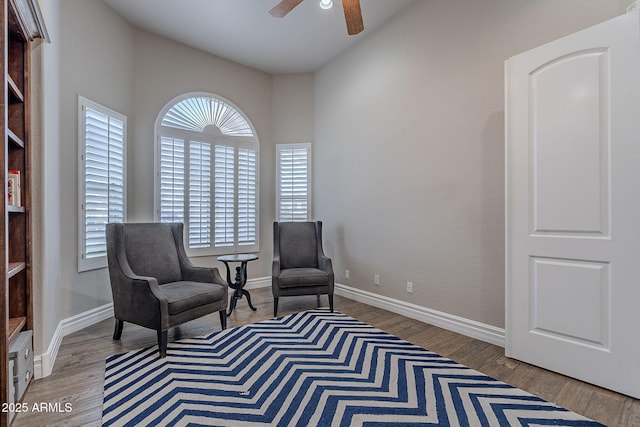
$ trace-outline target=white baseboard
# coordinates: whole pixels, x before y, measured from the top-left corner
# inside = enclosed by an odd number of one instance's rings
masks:
[[[36,378],[42,378],[51,374],[62,340],[65,336],[78,331],[113,316],[113,304],[109,303],[100,307],[90,310],[60,321],[55,331],[47,350],[44,354],[35,356],[34,359],[34,374]]]
[[[362,290],[346,285],[335,283],[335,294],[393,312],[401,315],[468,336],[473,338],[505,348],[506,334],[504,329],[443,312]],[[245,288],[251,290],[271,286],[271,276],[249,279]]]
[[[417,320],[430,324],[505,348],[505,330],[500,328],[424,307],[341,284],[335,283],[335,294],[380,308]],[[36,378],[42,378],[51,374],[62,340],[65,336],[85,328],[113,316],[113,304],[110,303],[60,321],[45,353],[34,357],[34,373]],[[249,290],[271,286],[271,276],[249,279],[245,287]]]
[[[335,283],[335,294],[393,312],[401,315],[468,336],[473,338],[505,348],[506,334],[504,329],[443,312],[362,290],[346,285]],[[271,276],[252,279],[248,279],[246,289],[255,289],[271,286]]]
[[[428,308],[355,288],[350,286],[336,283],[334,292],[338,295],[383,309],[417,320],[452,331],[486,342],[505,348],[505,329],[486,324]]]
[[[47,350],[44,354],[34,356],[34,376],[37,378],[42,378],[50,375],[52,371],[60,346],[64,337],[70,334],[109,318],[113,316],[113,304],[111,303],[102,306],[60,321],[51,340]],[[248,279],[245,288],[250,290],[264,287],[271,286],[271,276],[258,278]]]
[[[271,280],[272,280],[271,276],[267,276],[265,277],[255,278],[251,278],[247,279],[247,282],[244,288],[248,290],[255,289],[266,287],[270,287],[271,285]]]

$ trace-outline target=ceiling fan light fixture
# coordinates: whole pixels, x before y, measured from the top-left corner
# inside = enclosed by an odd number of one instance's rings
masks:
[[[358,34],[364,30],[362,15],[360,4],[360,0],[342,0],[342,2],[348,34],[353,35]],[[278,18],[282,18],[302,2],[304,0],[280,0],[280,2],[269,11],[271,15]],[[320,0],[320,7],[324,9],[330,9],[333,4],[333,0]]]
[[[332,0],[320,0],[320,7],[325,10],[331,9],[333,5],[333,4]]]

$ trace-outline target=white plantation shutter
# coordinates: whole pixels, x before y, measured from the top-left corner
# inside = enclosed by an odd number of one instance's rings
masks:
[[[209,94],[195,94],[176,101],[167,107],[159,115],[156,127],[158,146],[156,192],[157,219],[167,222],[184,222],[188,231],[187,248],[190,255],[209,255],[226,253],[253,252],[258,250],[258,141],[249,122],[239,110],[226,100]]]
[[[238,149],[238,156],[238,244],[243,246],[256,244],[256,224],[257,218],[256,213],[257,209],[256,200],[256,187],[257,183],[256,172],[256,151],[248,149]]]
[[[234,246],[235,212],[235,162],[234,148],[220,145],[215,145],[215,247],[230,247]]]
[[[248,122],[237,109],[221,98],[206,96],[194,96],[175,103],[165,114],[161,123],[164,126],[180,129],[200,132],[204,132],[207,126],[212,125],[216,126],[221,133],[225,135],[242,136],[253,136],[253,132]]]
[[[160,178],[161,182],[160,189],[160,214],[162,222],[184,222],[185,214],[184,210],[185,184],[185,145],[184,140],[175,138],[162,137],[160,140]]]
[[[209,144],[198,142],[191,142],[189,152],[189,210],[188,237],[189,247],[194,248],[206,248],[211,247],[211,148]]]
[[[79,272],[106,266],[106,238],[105,234],[106,224],[112,222],[124,222],[126,209],[125,166],[126,116],[79,97],[80,127],[79,131],[80,145],[80,182]]]
[[[309,221],[311,212],[310,196],[311,198],[311,148],[310,144],[277,144],[277,199],[278,221]]]

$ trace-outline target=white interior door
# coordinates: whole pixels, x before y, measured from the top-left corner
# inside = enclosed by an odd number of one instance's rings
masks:
[[[507,356],[636,397],[640,398],[640,205],[640,20],[638,12],[633,12],[516,56],[506,61],[506,264]]]

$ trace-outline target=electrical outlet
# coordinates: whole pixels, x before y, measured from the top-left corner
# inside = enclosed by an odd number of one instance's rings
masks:
[[[345,279],[349,279],[350,277],[350,271],[347,269],[345,269],[345,275],[344,273]]]
[[[380,278],[378,274],[374,274],[374,285],[380,285]]]
[[[406,283],[406,290],[408,293],[412,293],[413,291],[413,282],[410,282],[410,281]]]

